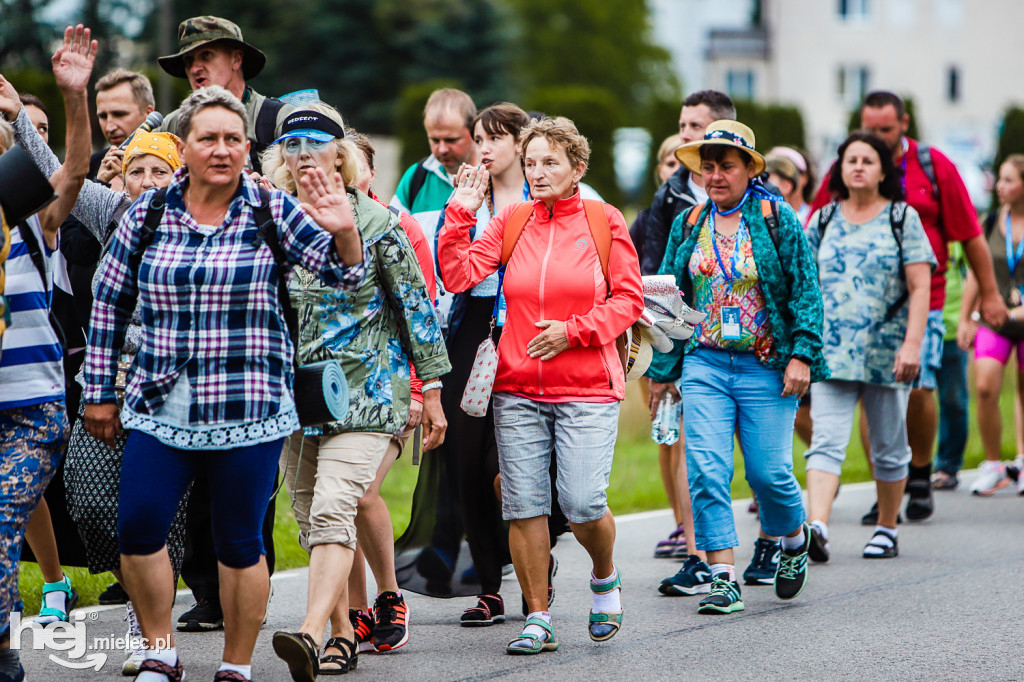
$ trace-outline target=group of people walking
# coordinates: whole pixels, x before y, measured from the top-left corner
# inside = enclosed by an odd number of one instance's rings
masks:
[[[590,160],[590,143],[573,122],[500,103],[479,111],[467,94],[449,89],[434,92],[423,113],[431,155],[407,170],[389,207],[373,194],[374,148],[331,106],[318,100],[286,105],[247,86],[267,61],[230,20],[197,16],[180,23],[178,53],[159,59],[164,71],[188,80],[194,92],[162,122],[139,128],[152,108],[152,92],[143,76],[120,71],[103,80],[100,120],[111,148],[95,155],[90,175],[86,91],[96,50],[87,28],[69,27],[53,67],[67,107],[67,158],[59,164],[13,85],[0,77],[0,110],[18,142],[62,195],[50,208],[13,227],[5,293],[15,317],[0,354],[3,555],[0,566],[0,680],[22,680],[25,671],[9,642],[9,613],[18,609],[17,556],[35,507],[65,452],[68,501],[93,572],[112,571],[129,599],[128,620],[138,641],[121,670],[144,682],[185,678],[174,640],[174,588],[181,573],[198,598],[177,629],[225,629],[219,680],[252,680],[252,655],[270,596],[272,502],[282,476],[311,565],[304,621],[273,634],[273,647],[295,681],[353,671],[362,652],[398,650],[409,640],[410,613],[402,589],[450,596],[464,535],[473,567],[459,579],[480,589],[458,622],[474,628],[504,622],[503,567],[511,562],[522,590],[523,629],[505,647],[509,655],[534,655],[560,648],[551,612],[557,563],[551,546],[566,524],[590,557],[588,636],[604,643],[624,628],[622,579],[614,560],[615,526],[607,494],[627,374],[618,339],[645,314],[645,274],[669,276],[702,319],[689,339],[653,356],[645,381],[653,413],[666,395],[682,402],[682,439],[658,455],[677,526],[655,555],[685,560],[657,589],[668,595],[703,595],[698,612],[723,615],[744,609],[734,553],[738,542],[731,505],[734,439],[738,439],[762,528],[744,583],[773,585],[779,599],[795,599],[806,586],[809,561],[829,561],[829,518],[858,401],[862,402],[878,496],[864,558],[897,557],[899,507],[906,492],[910,520],[930,517],[936,376],[944,360],[942,310],[949,242],[962,242],[971,273],[964,286],[961,346],[975,338],[979,385],[996,396],[1023,309],[1015,277],[1024,227],[1024,162],[1011,156],[999,173],[1002,209],[983,232],[946,157],[905,137],[906,112],[892,93],[872,93],[813,204],[812,162],[795,148],[762,153],[726,95],[708,90],[684,101],[679,132],[660,146],[656,200],[632,226],[582,182]],[[411,562],[422,581],[411,586],[399,569],[382,481],[411,438],[436,462],[426,539]],[[330,418],[305,419],[309,396],[295,394],[296,374],[333,363],[344,375],[347,410]],[[58,226],[70,212],[100,247],[83,291],[58,281],[65,249]],[[89,321],[77,372],[60,367],[68,348],[50,314],[56,285],[71,291]],[[73,590],[65,577],[43,590],[56,619],[68,620]],[[808,437],[806,508],[793,468],[793,429]],[[1003,473],[984,493],[1006,484],[995,437],[987,471]],[[207,561],[206,579],[193,586],[183,564]],[[955,481],[961,459],[936,474],[936,488]],[[367,563],[380,590],[370,609],[364,580]],[[72,382],[81,383],[81,406],[69,409]],[[1005,241],[1005,264],[991,259]]]

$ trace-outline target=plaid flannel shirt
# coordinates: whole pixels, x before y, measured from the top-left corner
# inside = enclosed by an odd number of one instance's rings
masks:
[[[243,172],[240,186],[228,209],[223,227],[209,237],[203,236],[181,197],[188,179],[187,168],[180,169],[167,189],[166,208],[151,244],[144,252],[137,272],[132,272],[131,257],[139,245],[139,226],[144,222],[154,190],[146,191],[127,212],[100,267],[102,273],[96,288],[86,356],[84,402],[89,403],[114,403],[118,355],[137,299],[142,303],[143,342],[128,378],[125,401],[137,414],[152,415],[160,408],[181,371],[186,371],[192,390],[189,424],[202,424],[262,420],[278,413],[283,392],[292,390],[294,351],[278,297],[278,277],[282,276],[266,243],[255,246],[257,227],[251,208],[260,202],[257,187]],[[365,246],[363,263],[347,268],[338,258],[333,239],[304,213],[295,198],[282,191],[271,191],[271,210],[287,260],[318,274],[329,285],[350,290],[358,289],[365,277]]]

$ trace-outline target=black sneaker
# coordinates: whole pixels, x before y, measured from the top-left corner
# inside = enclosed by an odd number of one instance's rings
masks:
[[[101,605],[109,605],[126,604],[129,599],[126,592],[119,582],[113,582],[98,596],[98,603]]]
[[[909,497],[906,507],[906,513],[908,521],[923,521],[931,517],[934,512],[934,504],[931,484],[928,478],[921,479],[907,479],[906,490]]]
[[[361,610],[349,609],[349,616],[354,632],[354,639],[358,653],[370,651],[374,649],[372,638],[375,624],[372,616]]]
[[[775,581],[775,592],[778,597],[785,600],[792,599],[799,595],[805,587],[807,575],[807,569],[808,551],[811,539],[811,531],[809,525],[805,523],[802,526],[805,536],[804,545],[794,550],[782,549]]]
[[[743,574],[744,585],[773,585],[780,557],[780,546],[778,542],[771,539],[758,537],[754,544],[755,550],[751,562]]]
[[[204,598],[198,598],[191,609],[180,616],[177,623],[177,630],[185,632],[199,632],[223,629],[223,615],[220,604]]]
[[[740,588],[737,582],[728,580],[728,574],[722,573],[713,578],[710,594],[699,603],[698,614],[726,614],[744,610],[745,606],[741,599]]]
[[[813,561],[821,563],[829,562],[830,554],[829,544],[816,526],[811,525],[810,530],[811,536],[808,551],[809,558]]]
[[[861,519],[861,525],[866,526],[874,526],[878,525],[878,518],[879,514],[877,501],[875,502],[868,513],[864,514]],[[897,524],[903,524],[903,515],[898,513],[897,520]]]
[[[374,616],[374,624],[372,638],[374,649],[379,652],[387,652],[395,650],[405,645],[409,638],[408,626],[409,618],[409,612],[403,596],[391,591],[380,593],[375,602],[373,610]]]

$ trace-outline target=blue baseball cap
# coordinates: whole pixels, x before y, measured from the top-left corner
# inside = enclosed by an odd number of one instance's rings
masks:
[[[300,110],[294,112],[287,117],[282,125],[282,134],[273,144],[279,143],[289,138],[298,137],[305,138],[321,142],[328,142],[332,140],[344,138],[344,130],[338,123],[326,115],[316,111],[308,110]]]

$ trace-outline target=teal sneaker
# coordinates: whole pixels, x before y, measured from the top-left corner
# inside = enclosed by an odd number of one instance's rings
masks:
[[[781,599],[787,600],[797,597],[805,587],[807,576],[808,551],[810,546],[811,532],[808,524],[804,522],[802,526],[805,537],[803,545],[795,550],[782,549],[775,580],[775,593]]]
[[[737,582],[728,580],[727,575],[723,573],[713,579],[710,592],[699,604],[698,613],[703,614],[726,614],[744,610],[745,606],[741,599],[740,587]]]

